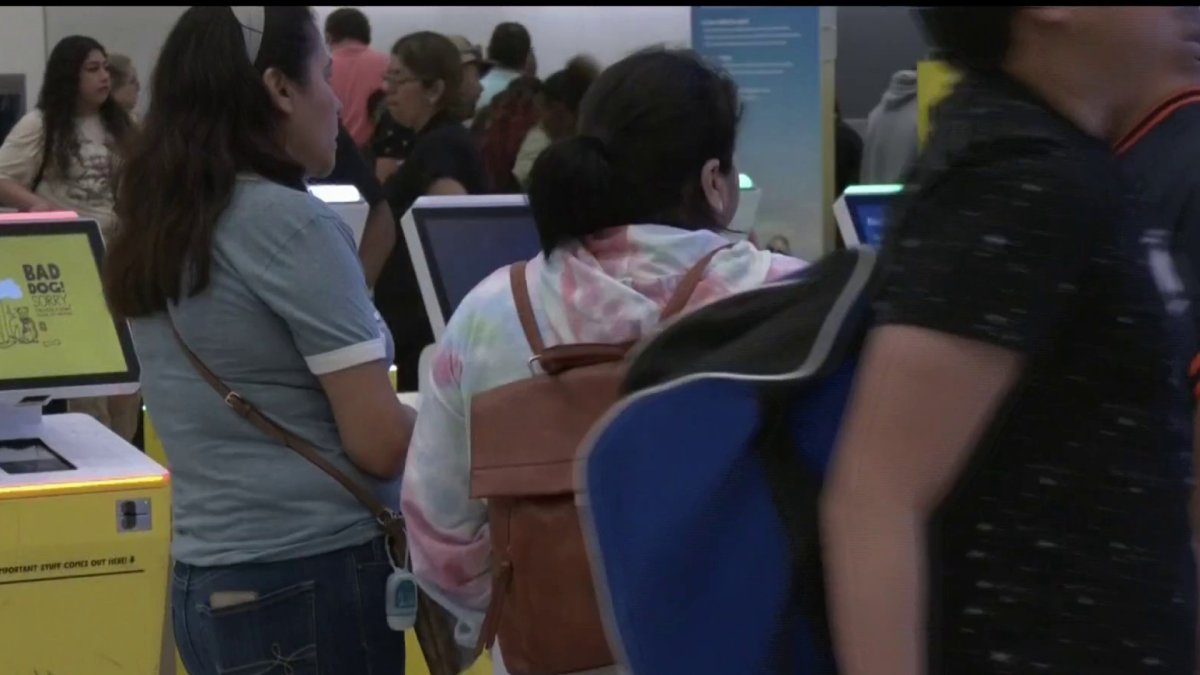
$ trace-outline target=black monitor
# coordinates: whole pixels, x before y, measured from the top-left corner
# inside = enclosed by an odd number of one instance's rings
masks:
[[[402,227],[435,339],[440,339],[446,324],[465,296],[490,274],[513,263],[534,258],[541,250],[537,231],[526,197],[519,195],[490,195],[484,196],[424,197],[418,200],[402,220]]]

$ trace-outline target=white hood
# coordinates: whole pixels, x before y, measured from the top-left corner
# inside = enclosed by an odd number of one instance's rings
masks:
[[[549,324],[549,343],[593,342],[616,343],[639,338],[660,323],[661,312],[686,272],[707,254],[730,243],[720,235],[708,230],[690,231],[660,225],[638,225],[610,230],[581,244],[556,251],[549,259],[539,258],[530,266],[529,279],[534,303],[539,304]],[[757,287],[780,274],[781,265],[787,272],[804,266],[802,262],[759,250],[750,242],[741,242],[717,253],[710,262],[702,280],[686,306],[689,310],[718,298]]]

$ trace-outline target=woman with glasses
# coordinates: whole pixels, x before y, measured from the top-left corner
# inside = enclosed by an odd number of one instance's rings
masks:
[[[486,173],[478,145],[462,122],[462,60],[458,48],[445,35],[429,32],[418,32],[401,38],[393,47],[390,67],[385,77],[386,101],[389,113],[398,124],[413,131],[415,135],[404,163],[387,181],[385,189],[392,211],[398,218],[404,215],[421,195],[483,194],[487,191]],[[417,390],[417,364],[421,350],[433,340],[407,247],[400,237],[375,286],[375,303],[396,339],[397,384],[401,390]]]

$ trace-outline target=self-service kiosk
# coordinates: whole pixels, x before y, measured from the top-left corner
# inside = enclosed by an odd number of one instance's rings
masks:
[[[308,187],[309,192],[320,199],[327,205],[349,226],[354,237],[356,247],[361,246],[362,239],[370,208],[360,193],[353,185],[335,184],[313,184]]]
[[[884,232],[892,206],[903,190],[903,186],[895,184],[883,184],[879,185],[850,185],[834,204],[834,215],[843,241],[848,248],[858,247],[863,245],[877,247],[882,243]]]
[[[43,406],[50,400],[134,393],[138,387],[138,367],[127,325],[111,318],[102,293],[99,269],[103,246],[96,222],[74,218],[15,223],[9,215],[0,220],[0,673],[108,674],[157,672],[159,666],[169,554],[170,498],[168,471],[90,417],[78,414],[43,415]]]
[[[516,262],[533,258],[542,249],[527,198],[522,195],[468,196],[420,197],[401,220],[401,230],[410,255],[434,337],[440,339],[451,316],[461,301],[476,285],[493,272]]]

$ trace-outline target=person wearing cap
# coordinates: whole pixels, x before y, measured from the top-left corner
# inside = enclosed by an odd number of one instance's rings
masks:
[[[371,40],[371,26],[366,16],[359,9],[344,7],[334,11],[326,19],[324,29],[332,60],[330,83],[342,106],[342,118],[356,145],[361,148],[367,145],[371,138],[374,128],[368,107],[368,98],[375,92],[383,89],[385,76],[389,63],[389,56],[369,48]]]
[[[470,121],[475,115],[480,97],[483,91],[481,81],[491,68],[490,64],[484,60],[481,48],[471,43],[464,35],[448,35],[448,39],[458,48],[462,61],[462,97],[461,102],[465,123],[469,125]]]

